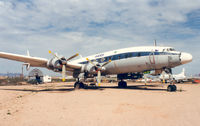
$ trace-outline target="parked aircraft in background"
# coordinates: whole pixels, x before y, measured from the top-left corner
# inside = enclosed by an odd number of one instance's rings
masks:
[[[68,58],[63,57],[49,51],[49,53],[53,54],[53,58],[49,60],[45,58],[33,57],[29,55],[22,55],[14,54],[10,53],[0,52],[0,58],[3,58],[17,61],[24,62],[27,68],[31,67],[43,67],[47,68],[56,72],[62,72],[63,80],[65,82],[65,74],[73,75],[74,78],[78,78],[74,85],[75,88],[83,88],[84,86],[83,82],[88,78],[93,78],[97,77],[98,85],[101,81],[101,76],[107,75],[111,75],[116,74],[119,81],[118,84],[119,87],[123,88],[127,86],[127,84],[123,79],[131,79],[140,78],[143,76],[142,72],[152,70],[157,74],[163,73],[161,71],[171,72],[171,68],[184,64],[188,63],[192,61],[192,55],[188,53],[183,52],[175,51],[175,49],[171,47],[149,46],[145,46],[141,47],[133,47],[115,50],[107,52],[97,54],[86,57],[80,58],[72,61],[72,59],[78,56],[78,53]],[[169,91],[175,91],[177,86],[173,85],[169,85],[168,88]]]
[[[174,80],[176,80],[174,81],[178,83],[187,81],[189,79],[185,74],[185,69],[183,68],[182,72],[180,74],[172,75],[165,73],[161,74],[159,77],[162,82],[164,78],[164,80],[169,80],[170,78],[171,75],[172,77],[171,78]]]

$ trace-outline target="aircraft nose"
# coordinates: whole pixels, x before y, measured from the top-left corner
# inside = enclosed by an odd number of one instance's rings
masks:
[[[182,54],[181,52],[181,58],[180,56],[181,62],[181,64],[185,64],[191,62],[192,60],[192,55],[188,53],[183,52]]]

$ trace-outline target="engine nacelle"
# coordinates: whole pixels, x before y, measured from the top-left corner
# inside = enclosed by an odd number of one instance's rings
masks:
[[[57,58],[56,57],[52,58],[51,60],[49,60],[47,64],[48,68],[49,69],[54,70],[56,72],[62,71],[62,67],[60,63],[59,64],[60,60]]]
[[[104,76],[104,73],[106,69],[106,68],[101,66],[98,62],[93,62],[93,64],[89,63],[84,65],[81,70],[82,73],[84,73],[85,77],[91,77],[91,78],[95,76],[97,76],[98,71],[100,71],[102,76],[103,74]]]
[[[95,74],[96,73],[95,66],[89,63],[89,64],[84,65],[81,70],[81,72],[92,74]]]

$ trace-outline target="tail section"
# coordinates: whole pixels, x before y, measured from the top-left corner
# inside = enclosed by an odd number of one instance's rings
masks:
[[[181,75],[184,75],[185,77],[185,69],[184,67],[181,73]]]
[[[30,56],[29,50],[27,50],[27,56]]]

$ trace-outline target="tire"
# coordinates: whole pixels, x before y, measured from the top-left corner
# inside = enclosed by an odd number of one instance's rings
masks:
[[[122,87],[125,88],[127,87],[127,84],[124,80],[123,83]]]
[[[122,88],[122,81],[118,82],[118,87],[121,88]]]
[[[167,91],[171,92],[173,89],[172,85],[168,85],[167,90]]]
[[[176,85],[169,85],[168,84],[167,91],[172,92],[172,91],[176,91],[177,89]]]
[[[79,89],[84,88],[84,84],[81,82],[76,82],[74,85],[74,89]]]
[[[84,83],[80,82],[79,85],[80,83],[80,88],[84,88],[85,87]]]
[[[176,91],[177,89],[176,85],[172,85],[173,89],[173,91]]]
[[[75,82],[74,87],[74,89],[79,89],[80,88],[80,84],[77,82]]]
[[[118,82],[118,87],[121,88],[126,88],[127,87],[127,83],[125,81],[122,81]]]

